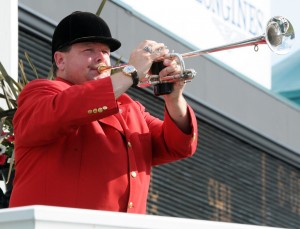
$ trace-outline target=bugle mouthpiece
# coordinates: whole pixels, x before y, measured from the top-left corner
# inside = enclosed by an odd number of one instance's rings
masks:
[[[123,68],[128,65],[126,64],[125,64],[113,66],[102,65],[100,64],[98,68],[98,71],[100,74],[105,71],[110,70],[118,69]]]
[[[97,71],[101,74],[103,72],[111,69],[111,66],[101,65],[99,65],[97,70],[99,70]]]

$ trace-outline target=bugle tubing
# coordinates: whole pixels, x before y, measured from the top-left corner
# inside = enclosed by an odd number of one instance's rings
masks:
[[[264,34],[256,37],[238,42],[216,47],[204,50],[199,50],[185,53],[181,54],[175,53],[169,53],[164,58],[175,59],[181,68],[181,73],[179,77],[176,77],[177,80],[184,80],[191,81],[197,73],[192,69],[185,69],[185,64],[183,59],[197,56],[204,55],[215,52],[238,48],[250,46],[254,46],[256,51],[258,50],[258,45],[263,44],[267,44],[271,51],[277,54],[284,54],[288,53],[291,48],[295,38],[294,30],[292,25],[285,17],[279,16],[275,16],[270,19],[267,24]],[[154,85],[161,83],[165,83],[169,81],[175,82],[173,77],[170,81],[168,77],[165,80],[160,78],[157,74],[152,76],[148,76],[148,80],[144,80],[144,82],[140,82],[138,86],[143,87]],[[107,70],[114,69],[122,68],[127,65],[113,66],[106,66],[98,68],[99,73]]]

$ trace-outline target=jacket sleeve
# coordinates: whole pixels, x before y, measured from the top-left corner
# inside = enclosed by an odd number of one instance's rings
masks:
[[[188,157],[192,156],[195,152],[197,147],[198,134],[198,130],[196,117],[192,109],[188,104],[188,112],[190,119],[191,133],[187,134],[181,131],[176,125],[165,108],[164,121],[162,121],[148,114],[147,113],[146,118],[152,138],[152,147],[153,149],[152,164],[155,165],[167,163],[178,160]]]
[[[46,144],[61,136],[77,129],[81,125],[117,113],[118,109],[114,95],[110,78],[109,77],[100,80],[90,81],[84,84],[71,86],[66,83],[61,81],[41,80],[35,80],[29,83],[22,91],[18,99],[18,108],[13,121],[16,141],[20,146],[25,146]]]

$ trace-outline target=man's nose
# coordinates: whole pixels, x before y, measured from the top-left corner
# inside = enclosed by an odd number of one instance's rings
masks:
[[[101,61],[105,60],[104,55],[105,54],[101,51],[98,51],[96,55],[97,61],[97,62],[101,62]]]

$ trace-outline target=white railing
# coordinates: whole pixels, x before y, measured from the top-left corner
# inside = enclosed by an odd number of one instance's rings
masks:
[[[26,207],[20,207],[0,210],[0,228],[3,229],[93,229],[163,229],[241,229],[265,229],[268,227],[264,227],[249,225],[237,224],[217,222],[179,218],[148,215],[131,214],[102,211],[69,208],[42,206],[30,206]]]

